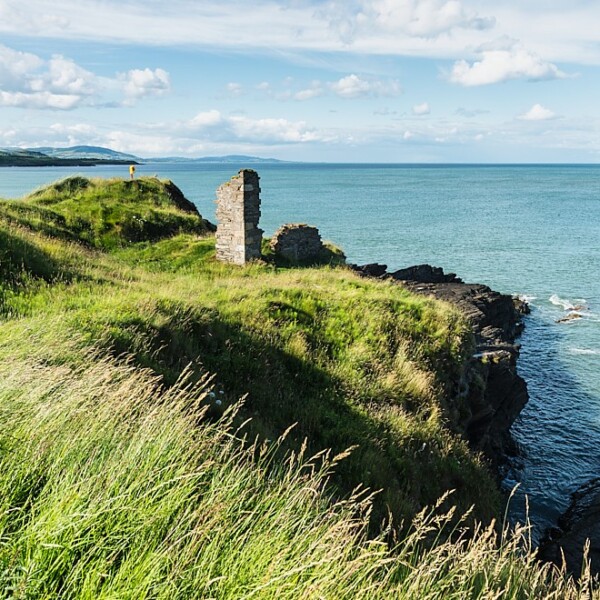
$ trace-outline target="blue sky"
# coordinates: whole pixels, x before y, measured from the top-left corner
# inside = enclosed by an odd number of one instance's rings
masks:
[[[600,3],[594,0],[307,0],[241,2],[237,0],[172,0],[168,3],[155,0],[0,0],[0,147],[100,145],[143,156],[203,156],[241,153],[304,161],[367,162],[600,162]]]

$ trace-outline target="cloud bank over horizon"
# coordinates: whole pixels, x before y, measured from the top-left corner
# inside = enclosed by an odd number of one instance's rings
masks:
[[[521,3],[511,0],[427,0],[257,0],[250,8],[239,0],[154,2],[102,0],[77,1],[0,0],[0,107],[0,146],[98,144],[144,155],[267,152],[282,158],[304,160],[427,161],[597,161],[600,154],[600,110],[592,100],[599,85],[600,45],[596,44],[600,7],[583,0]]]

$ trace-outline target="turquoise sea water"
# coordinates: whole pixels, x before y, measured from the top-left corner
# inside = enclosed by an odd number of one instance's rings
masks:
[[[521,341],[523,348],[519,367],[529,386],[531,398],[513,430],[524,455],[507,474],[505,485],[521,484],[510,511],[514,519],[523,519],[527,493],[535,537],[554,522],[567,506],[571,492],[588,479],[600,476],[600,166],[402,166],[380,165],[277,165],[258,165],[262,190],[262,226],[268,236],[284,222],[304,222],[318,226],[324,237],[342,246],[353,263],[384,262],[392,269],[426,262],[456,273],[466,281],[485,283],[502,292],[529,297],[533,309]],[[173,179],[206,217],[214,221],[214,189],[245,165],[169,165],[156,163],[138,166],[138,173]],[[38,186],[76,172],[71,168],[0,168],[0,197],[18,197]],[[84,175],[127,177],[127,167],[98,167],[77,170]],[[580,306],[581,319],[563,324],[556,323],[571,306]]]

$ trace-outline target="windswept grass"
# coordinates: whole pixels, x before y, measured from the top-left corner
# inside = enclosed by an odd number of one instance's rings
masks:
[[[517,536],[500,544],[494,527],[444,543],[452,519],[427,510],[415,518],[409,534],[392,549],[380,538],[368,538],[369,497],[360,491],[343,501],[335,501],[327,491],[327,481],[338,460],[324,453],[310,457],[302,450],[281,461],[277,443],[243,443],[244,429],[232,430],[233,412],[229,412],[217,423],[203,418],[209,381],[193,384],[184,378],[166,391],[150,372],[94,354],[80,355],[76,339],[67,343],[59,336],[47,333],[44,348],[35,347],[28,359],[14,358],[13,349],[21,344],[17,327],[3,336],[0,346],[0,586],[4,598],[112,599],[245,598],[418,599],[509,598],[589,598],[586,579],[580,588],[549,565],[542,566],[517,546]]]
[[[531,551],[516,547],[521,535],[501,540],[498,527],[476,526],[500,513],[500,497],[485,462],[461,439],[453,393],[472,348],[471,334],[460,315],[448,305],[414,296],[396,284],[365,280],[343,267],[286,268],[262,262],[240,268],[217,263],[206,224],[167,183],[144,179],[142,196],[130,182],[67,179],[19,201],[0,202],[0,588],[9,598],[588,598],[588,577],[579,588],[551,567],[538,566]],[[154,224],[136,239],[123,224],[136,217]],[[421,512],[443,497],[434,514]],[[383,520],[391,516],[392,526],[380,533]]]
[[[115,179],[108,180],[71,177],[38,190],[22,200],[2,202],[0,215],[8,221],[51,236],[82,243],[89,246],[106,250],[145,240],[158,240],[183,232],[204,234],[211,230],[210,224],[201,218],[194,206],[186,200],[180,190],[171,181],[163,181],[153,178],[143,178],[132,181]]]

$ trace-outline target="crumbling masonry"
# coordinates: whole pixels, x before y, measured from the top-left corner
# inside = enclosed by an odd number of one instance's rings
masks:
[[[218,222],[216,234],[216,256],[218,260],[239,265],[243,265],[253,259],[259,259],[261,255],[262,230],[258,228],[258,224],[260,216],[260,197],[259,176],[254,170],[243,169],[228,182],[224,183],[217,190],[217,209],[216,214]]]

